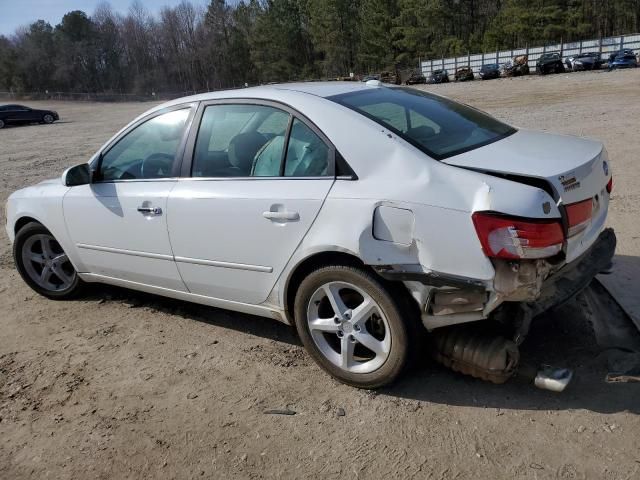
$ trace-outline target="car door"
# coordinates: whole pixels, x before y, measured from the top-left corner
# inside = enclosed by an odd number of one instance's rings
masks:
[[[167,231],[167,197],[175,185],[187,136],[188,126],[194,114],[195,106],[187,105],[157,112],[135,124],[104,149],[96,162],[94,177],[91,184],[71,187],[63,201],[64,214],[69,234],[76,246],[85,269],[92,274],[181,291],[185,288],[175,265]]]
[[[265,301],[278,277],[315,219],[334,180],[335,150],[328,140],[307,120],[287,107],[268,102],[231,101],[202,105],[196,119],[200,130],[193,129],[189,143],[193,146],[192,162],[170,194],[168,205],[168,224],[171,242],[179,271],[190,292],[215,298],[253,304]]]
[[[24,112],[22,110],[20,106],[14,105],[7,105],[4,112],[5,118],[5,123],[18,124],[25,122],[22,117]]]

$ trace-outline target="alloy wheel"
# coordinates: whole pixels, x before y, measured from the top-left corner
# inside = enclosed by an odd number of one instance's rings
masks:
[[[54,120],[52,115],[48,114],[44,116],[43,119],[45,123],[49,124],[53,123]]]
[[[370,373],[381,367],[388,358],[391,348],[391,332],[388,320],[379,305],[364,291],[351,283],[334,281],[324,284],[314,292],[309,301],[307,311],[307,320],[312,339],[324,357],[337,367],[352,373]]]
[[[51,235],[45,234],[38,234],[30,236],[24,243],[21,251],[23,265],[26,272],[34,283],[44,289],[53,292],[64,291],[72,286],[76,276],[75,270],[68,258],[57,241]]]

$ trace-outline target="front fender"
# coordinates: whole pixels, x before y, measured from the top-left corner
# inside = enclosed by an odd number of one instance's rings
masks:
[[[78,255],[74,244],[69,236],[64,218],[63,205],[63,198],[69,188],[59,182],[36,185],[17,192],[9,197],[7,204],[7,219],[6,230],[12,245],[15,241],[16,227],[20,221],[26,219],[32,219],[40,223],[51,232],[65,252],[76,270],[82,272],[86,270]]]

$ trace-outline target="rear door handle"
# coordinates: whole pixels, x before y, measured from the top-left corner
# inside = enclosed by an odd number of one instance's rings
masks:
[[[159,207],[155,207],[139,206],[137,209],[137,211],[146,215],[161,215],[163,210]]]
[[[263,211],[263,217],[270,220],[289,221],[296,221],[300,218],[298,212],[284,211]]]

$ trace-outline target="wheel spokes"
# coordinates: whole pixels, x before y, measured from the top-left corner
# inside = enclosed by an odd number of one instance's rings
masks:
[[[50,279],[53,273],[52,269],[48,266],[44,266],[40,274],[40,281],[42,285],[44,285],[50,283]]]
[[[341,368],[348,369],[355,363],[353,358],[354,354],[355,344],[346,334],[341,339],[341,350],[340,354]]]
[[[314,330],[324,332],[337,333],[339,326],[336,322],[334,318],[319,318],[309,321],[310,330]]]
[[[45,259],[44,259],[42,254],[38,254],[38,253],[33,252],[28,255],[28,259],[32,262],[36,263],[40,265],[44,265],[45,263]]]
[[[377,339],[367,332],[365,330],[360,332],[354,333],[354,337],[356,341],[377,355],[381,355],[387,353],[385,347],[384,342]]]
[[[351,322],[356,325],[363,327],[366,322],[373,314],[378,312],[378,308],[374,301],[368,296],[364,298],[362,303],[352,310],[351,315]]]
[[[341,320],[344,319],[344,316],[348,309],[340,296],[340,289],[337,285],[328,284],[323,287],[326,296],[330,303],[335,315]]]

